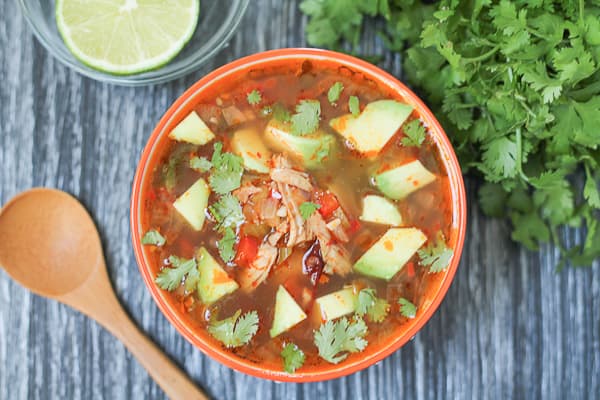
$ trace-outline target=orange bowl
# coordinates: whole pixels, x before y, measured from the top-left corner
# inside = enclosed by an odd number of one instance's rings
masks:
[[[191,343],[212,358],[231,368],[257,377],[279,381],[301,382],[320,381],[336,378],[353,373],[376,363],[397,350],[408,341],[427,323],[442,301],[456,272],[463,247],[466,224],[466,196],[459,163],[448,138],[434,115],[412,91],[388,73],[362,60],[343,54],[325,50],[292,48],[264,52],[239,59],[214,71],[198,81],[174,102],[161,119],[147,142],[138,165],[133,184],[130,219],[133,245],[138,266],[145,282],[159,308],[174,327]],[[141,244],[145,184],[151,177],[153,168],[159,161],[159,150],[167,141],[167,133],[193,109],[200,99],[216,97],[223,86],[242,77],[253,70],[269,68],[287,67],[291,70],[302,68],[304,61],[309,61],[318,68],[344,68],[378,85],[379,89],[388,96],[405,102],[413,106],[416,113],[428,128],[440,151],[441,159],[447,172],[452,204],[452,233],[448,241],[455,253],[446,271],[428,275],[427,289],[419,305],[419,311],[416,317],[392,331],[386,339],[370,345],[362,352],[352,354],[343,362],[337,365],[329,364],[305,367],[294,374],[289,374],[281,370],[281,366],[266,365],[242,358],[223,348],[203,330],[195,328],[185,313],[181,312],[174,300],[154,283],[155,274],[145,249]]]

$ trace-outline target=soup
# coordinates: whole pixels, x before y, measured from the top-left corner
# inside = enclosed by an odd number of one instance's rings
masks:
[[[377,345],[421,312],[423,296],[431,279],[447,268],[453,255],[448,242],[452,225],[452,204],[448,177],[435,141],[411,107],[360,74],[345,68],[322,67],[307,61],[295,69],[288,66],[254,70],[199,99],[192,112],[183,116],[171,132],[143,189],[143,244],[155,275],[155,283],[178,304],[181,313],[197,331],[206,333],[217,345],[241,358],[292,374],[307,368],[347,362],[370,346]]]

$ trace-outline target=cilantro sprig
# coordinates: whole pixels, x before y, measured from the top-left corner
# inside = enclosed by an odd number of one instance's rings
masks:
[[[228,227],[224,229],[223,235],[221,239],[217,241],[217,246],[219,254],[223,261],[227,263],[233,260],[235,256],[235,252],[234,248],[236,241],[236,235],[233,229]]]
[[[411,147],[420,147],[424,141],[426,137],[426,132],[424,127],[417,118],[406,124],[403,128],[403,132],[405,133],[406,137],[402,138],[401,142],[404,146]]]
[[[361,317],[367,315],[370,321],[375,322],[382,322],[388,314],[390,307],[389,303],[384,299],[378,298],[374,289],[370,288],[364,288],[358,293],[357,300],[356,314]]]
[[[367,333],[367,327],[362,318],[348,320],[345,316],[335,322],[330,320],[320,326],[319,330],[315,331],[314,338],[314,342],[318,349],[319,355],[325,360],[331,363],[336,364],[347,358],[348,353],[359,352],[364,350],[368,343],[365,337]]]
[[[340,82],[335,82],[330,88],[328,91],[328,100],[330,104],[335,104],[339,99],[342,92],[344,88],[343,84]]]
[[[256,89],[253,90],[247,94],[247,102],[251,105],[258,105],[262,100],[262,96],[260,92]]]
[[[243,162],[242,158],[232,153],[227,152],[223,153],[222,151],[223,145],[220,141],[214,144],[214,150],[211,162],[213,167],[209,179],[211,188],[218,194],[225,194],[239,188],[241,184],[241,178],[243,174]]]
[[[413,319],[416,315],[417,309],[415,305],[407,299],[403,297],[398,298],[398,303],[400,307],[400,311],[401,315],[407,318]]]
[[[256,333],[258,329],[259,318],[257,311],[250,311],[241,316],[241,310],[237,310],[232,316],[221,320],[211,320],[207,328],[208,332],[215,338],[224,344],[226,347],[231,348],[238,347],[248,343]]]
[[[158,275],[155,280],[158,286],[165,290],[172,291],[181,285],[185,281],[186,290],[191,291],[195,290],[199,277],[196,260],[194,258],[190,259],[184,259],[173,255],[169,257],[169,263],[171,267],[164,267]]]
[[[307,135],[312,133],[318,129],[321,112],[321,106],[319,100],[301,100],[296,106],[296,113],[291,116],[292,134],[297,135]]]
[[[300,9],[310,17],[306,29],[307,40],[312,45],[339,49],[345,41],[357,47],[365,17],[381,17],[386,21],[384,43],[391,51],[403,51],[405,79],[419,89],[451,137],[464,171],[484,179],[479,195],[482,209],[489,216],[510,218],[513,227],[512,238],[533,251],[546,242],[555,242],[563,256],[562,266],[567,260],[573,265],[589,265],[600,256],[600,229],[598,225],[600,205],[600,168],[598,127],[600,123],[600,29],[596,6],[586,1],[513,2],[506,0],[479,2],[463,2],[444,0],[430,4],[412,1],[345,2],[342,8],[337,0],[303,0]],[[566,226],[582,227],[582,240],[568,248],[557,231]]]
[[[304,220],[308,220],[312,214],[316,211],[321,208],[321,205],[311,202],[308,201],[303,203],[299,206],[299,211],[303,219]]]
[[[447,247],[443,236],[440,232],[432,243],[429,243],[426,247],[422,248],[417,252],[420,258],[421,265],[428,267],[430,272],[435,273],[443,271],[448,267],[453,255],[453,250]]]
[[[166,239],[155,229],[151,229],[146,232],[142,238],[140,242],[144,245],[153,245],[159,247],[163,246],[166,242]]]
[[[292,343],[287,343],[282,350],[281,354],[283,361],[285,371],[291,374],[293,373],[304,364],[305,358],[305,354],[296,344]]]

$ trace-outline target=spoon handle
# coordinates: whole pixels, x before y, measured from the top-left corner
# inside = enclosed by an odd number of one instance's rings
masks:
[[[208,397],[201,392],[196,386],[148,337],[144,335],[125,313],[120,307],[120,315],[115,315],[114,322],[105,324],[99,321],[120,340],[137,359],[140,363],[147,371],[170,399],[175,400],[183,399],[186,400],[208,400]]]

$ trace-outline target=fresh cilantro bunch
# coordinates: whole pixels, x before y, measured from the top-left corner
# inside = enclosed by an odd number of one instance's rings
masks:
[[[409,82],[420,89],[453,142],[464,171],[484,178],[479,193],[480,207],[489,216],[509,218],[513,225],[512,239],[534,251],[541,243],[554,242],[562,253],[561,267],[567,260],[573,265],[588,265],[600,257],[599,194],[600,168],[600,4],[596,1],[571,0],[499,1],[486,0],[470,2],[447,0],[428,5],[409,0],[373,0],[368,11],[355,0],[304,0],[300,8],[311,17],[307,27],[307,37],[311,44],[337,48],[343,40],[358,43],[353,36],[344,34],[349,29],[360,30],[364,16],[378,16],[386,21],[383,37],[386,46],[393,51],[404,50],[404,71]],[[586,233],[583,242],[567,248],[558,235],[558,229],[564,227],[582,227]],[[327,30],[325,20],[335,20],[341,24],[334,34]]]

